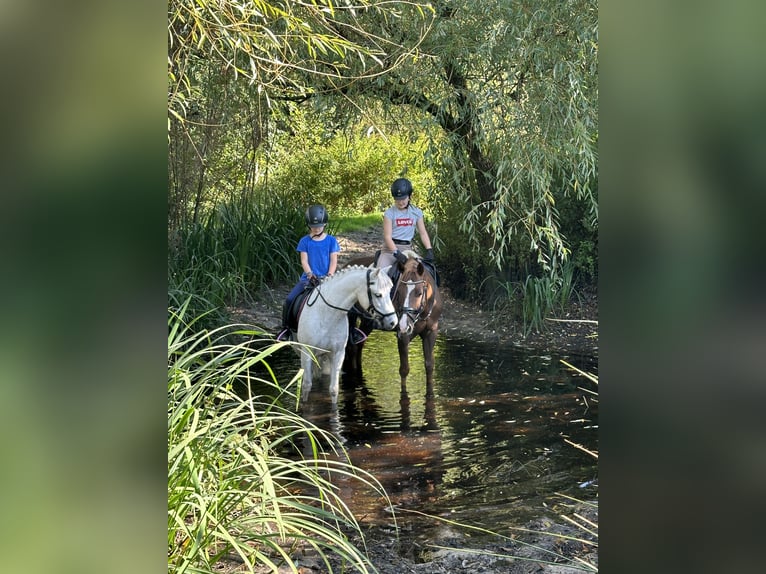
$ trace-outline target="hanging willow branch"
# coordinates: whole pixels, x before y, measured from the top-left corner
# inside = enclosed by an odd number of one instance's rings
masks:
[[[326,0],[298,1],[290,0],[218,0],[205,2],[197,0],[170,0],[168,11],[168,108],[171,116],[183,121],[188,101],[193,98],[194,82],[192,70],[196,61],[216,62],[232,74],[258,86],[267,96],[300,97],[311,91],[311,80],[320,77],[331,78],[370,78],[395,68],[407,57],[413,55],[432,23],[433,11],[427,3],[395,1],[382,3],[371,0],[357,0],[353,2]],[[384,35],[378,35],[376,25],[403,18],[420,22],[420,33],[414,42],[402,45]]]

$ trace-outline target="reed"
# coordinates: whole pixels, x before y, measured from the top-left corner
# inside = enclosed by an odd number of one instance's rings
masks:
[[[376,572],[366,559],[362,529],[332,481],[340,475],[354,477],[359,488],[372,488],[382,499],[380,504],[391,505],[382,487],[372,475],[350,465],[337,438],[313,425],[291,410],[299,395],[300,372],[283,385],[268,364],[269,357],[287,344],[259,339],[262,333],[238,326],[198,330],[202,318],[188,315],[190,300],[169,311],[168,362],[168,572],[213,573],[230,563],[241,563],[250,571],[263,566],[275,571],[283,564],[297,572],[296,556],[308,548],[314,550],[332,573],[330,554],[339,555],[345,567],[361,573]],[[352,538],[362,540],[361,544],[351,543]]]
[[[193,295],[209,302],[213,308],[252,302],[252,295],[265,285],[293,278],[298,267],[295,247],[305,227],[301,208],[292,208],[269,198],[255,200],[241,201],[222,204],[199,221],[175,230],[169,243],[168,262],[169,289],[180,294]]]
[[[529,275],[522,281],[495,281],[489,298],[493,303],[493,311],[499,316],[497,321],[502,321],[504,316],[515,312],[522,322],[522,329],[525,337],[534,331],[540,332],[546,329],[545,319],[555,312],[563,313],[573,297],[579,297],[575,289],[574,266],[568,262],[561,266],[557,273],[540,276]],[[491,281],[485,280],[484,284]]]

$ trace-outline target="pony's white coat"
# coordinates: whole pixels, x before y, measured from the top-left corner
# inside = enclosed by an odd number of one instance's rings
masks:
[[[372,269],[358,266],[344,269],[326,279],[309,295],[300,317],[297,332],[297,342],[309,347],[300,349],[303,377],[301,400],[306,402],[313,383],[313,368],[318,360],[322,373],[330,376],[329,390],[333,404],[337,403],[341,368],[343,363],[348,335],[347,311],[357,303],[364,309],[372,308],[382,316],[380,320],[385,329],[393,329],[397,323],[396,313],[390,297],[392,282],[387,273],[388,268]],[[368,271],[370,284],[368,291]],[[372,302],[368,294],[372,294]]]

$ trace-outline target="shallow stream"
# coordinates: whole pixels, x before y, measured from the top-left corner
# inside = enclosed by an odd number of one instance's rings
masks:
[[[374,475],[386,489],[405,529],[417,524],[418,536],[434,536],[435,522],[404,511],[413,510],[495,530],[504,525],[521,527],[531,519],[558,514],[552,510],[566,495],[583,500],[595,499],[597,487],[597,460],[566,441],[597,451],[598,408],[596,384],[562,364],[560,358],[597,377],[598,359],[586,356],[534,354],[508,345],[485,343],[440,335],[435,346],[434,394],[428,397],[419,338],[410,347],[411,369],[406,392],[402,392],[398,372],[399,361],[394,333],[374,331],[365,344],[362,379],[343,376],[337,410],[332,409],[325,380],[315,381],[304,416],[319,426],[333,431],[341,438],[354,463]],[[378,496],[352,485],[342,485],[348,505],[367,523],[390,523],[390,512]]]

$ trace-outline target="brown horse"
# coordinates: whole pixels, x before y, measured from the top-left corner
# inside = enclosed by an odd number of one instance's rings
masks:
[[[415,252],[405,251],[408,258],[405,264],[397,263],[399,277],[395,284],[392,299],[399,321],[396,331],[400,362],[400,374],[403,391],[406,387],[406,380],[410,371],[409,356],[409,344],[417,336],[421,337],[426,374],[427,389],[432,391],[434,363],[434,349],[442,307],[442,299],[434,278],[425,266],[423,261]],[[349,342],[346,351],[347,362],[345,367],[361,374],[361,354],[364,342],[354,345]],[[362,320],[359,326],[366,334],[376,327],[371,320]],[[367,265],[372,264],[372,257],[365,257],[354,260],[348,264]],[[350,319],[354,325],[357,319],[351,315]]]

